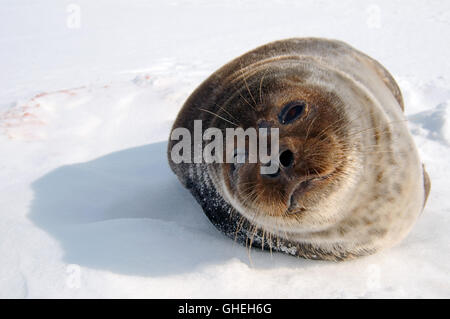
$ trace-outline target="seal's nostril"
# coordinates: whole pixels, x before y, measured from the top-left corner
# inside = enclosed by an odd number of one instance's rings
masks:
[[[294,156],[292,152],[289,150],[285,150],[280,154],[279,159],[282,166],[287,167],[291,166],[292,165],[294,160]]]

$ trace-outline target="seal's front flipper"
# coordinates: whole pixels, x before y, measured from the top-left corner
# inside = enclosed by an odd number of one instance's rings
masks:
[[[425,207],[426,202],[430,192],[431,184],[430,178],[427,172],[426,172],[424,164],[422,164],[423,170],[424,188],[425,192],[424,205]]]

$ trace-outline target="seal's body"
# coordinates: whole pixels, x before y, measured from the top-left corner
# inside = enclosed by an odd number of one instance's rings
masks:
[[[175,163],[171,158],[171,152],[176,141],[169,141],[168,149],[170,166],[184,186],[190,190],[214,225],[226,235],[242,243],[308,258],[338,260],[370,254],[399,242],[410,230],[423,208],[431,184],[421,163],[403,114],[403,100],[398,86],[386,69],[374,60],[342,42],[323,39],[307,38],[273,42],[246,53],[227,64],[213,74],[195,90],[185,103],[172,128],[185,127],[192,133],[194,120],[202,120],[203,130],[213,126],[222,130],[233,125],[244,128],[279,128],[280,168],[275,174],[266,175],[260,174],[261,163],[246,163],[240,166],[229,163]]]

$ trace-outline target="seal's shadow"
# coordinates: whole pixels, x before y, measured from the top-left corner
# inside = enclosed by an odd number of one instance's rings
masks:
[[[250,263],[246,249],[236,244],[218,232],[207,219],[198,205],[188,191],[184,189],[169,169],[166,156],[167,143],[158,143],[129,149],[107,155],[89,162],[60,167],[44,176],[33,183],[34,199],[31,209],[30,217],[33,222],[59,240],[64,250],[64,262],[71,263],[93,268],[128,274],[156,276],[191,271],[197,267],[209,264],[223,263],[235,257],[246,263]],[[257,266],[262,264],[264,268],[276,266],[280,262],[284,265],[294,262],[298,266],[300,261],[294,258],[290,261],[285,260],[285,256],[278,256],[276,263],[269,253],[252,252],[253,264]]]

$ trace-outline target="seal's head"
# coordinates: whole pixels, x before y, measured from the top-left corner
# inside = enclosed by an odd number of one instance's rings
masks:
[[[343,88],[336,89],[335,83],[345,83],[345,79],[336,80],[340,75],[317,67],[313,70],[313,63],[306,65],[298,60],[288,58],[284,60],[266,61],[257,66],[241,69],[224,82],[228,88],[221,91],[229,94],[222,95],[216,103],[226,112],[219,112],[215,120],[214,126],[231,125],[222,119],[229,119],[245,130],[249,128],[279,128],[279,139],[278,170],[271,174],[261,174],[261,162],[240,164],[226,163],[216,166],[223,193],[238,211],[253,223],[270,231],[277,232],[281,230],[298,232],[304,230],[320,229],[335,223],[341,218],[340,202],[351,190],[350,184],[354,183],[354,171],[359,159],[352,150],[358,146],[358,140],[350,138],[353,131],[350,126],[352,115],[346,112],[346,103],[356,103],[351,97],[356,94]]]

